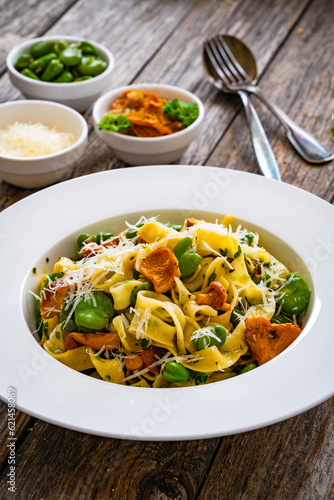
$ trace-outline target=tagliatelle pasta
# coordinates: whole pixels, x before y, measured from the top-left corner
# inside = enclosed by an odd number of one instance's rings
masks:
[[[40,343],[51,356],[69,367],[109,382],[140,387],[162,387],[189,386],[220,381],[249,371],[277,356],[297,338],[302,329],[302,316],[308,305],[311,292],[304,278],[297,273],[292,273],[278,260],[259,244],[259,235],[242,227],[232,228],[233,217],[229,216],[223,222],[209,223],[202,220],[188,219],[181,225],[160,222],[156,217],[141,219],[116,236],[106,232],[95,235],[83,234],[78,237],[78,249],[72,257],[61,257],[54,265],[54,273],[42,277],[39,306],[38,327]]]

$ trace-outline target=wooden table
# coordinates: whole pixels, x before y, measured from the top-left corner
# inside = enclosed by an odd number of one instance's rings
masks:
[[[257,59],[261,88],[299,124],[320,139],[329,149],[334,147],[329,138],[330,117],[334,109],[333,45],[334,2],[330,0],[109,0],[69,0],[25,2],[17,0],[3,0],[0,19],[0,97],[2,102],[23,98],[10,83],[5,64],[6,53],[21,40],[46,34],[69,34],[94,39],[108,46],[115,55],[116,63],[111,88],[135,82],[159,82],[181,86],[195,93],[203,100],[206,110],[205,126],[201,136],[180,159],[179,163],[225,167],[258,173],[244,114],[239,99],[218,93],[205,80],[201,63],[201,45],[205,38],[220,32],[238,35],[252,48]],[[7,490],[7,406],[0,402],[0,497],[26,499],[190,499],[334,499],[333,438],[333,416],[334,403],[333,398],[301,415],[263,429],[233,436],[199,441],[171,442],[147,442],[125,441],[86,435],[43,422],[21,412],[17,414],[16,495]],[[311,192],[333,203],[334,162],[320,167],[307,165],[292,149],[281,127],[260,104],[255,103],[281,169],[283,181]],[[99,140],[93,131],[90,112],[86,116],[90,127],[89,144],[86,154],[73,176],[124,167]],[[2,183],[0,187],[0,208],[4,209],[34,192]]]

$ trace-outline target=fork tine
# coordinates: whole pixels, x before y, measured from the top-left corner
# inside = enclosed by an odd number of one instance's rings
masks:
[[[211,47],[214,52],[217,63],[223,72],[224,72],[230,83],[232,83],[236,81],[236,79],[235,75],[231,71],[229,65],[226,64],[225,59],[222,55],[220,49],[220,45],[219,41],[218,44],[215,39],[217,37],[215,37],[210,40]]]
[[[220,68],[216,60],[213,52],[209,44],[209,42],[207,39],[204,43],[204,48],[207,55],[214,70],[218,76],[221,80],[225,81],[226,78],[225,75]]]
[[[209,57],[210,61],[219,77],[223,82],[228,89],[231,85],[232,81],[230,76],[226,71],[226,66],[222,60],[216,47],[212,40],[206,40],[206,50]]]
[[[206,60],[207,64],[209,63],[212,71],[216,78],[218,79],[222,78],[221,77],[216,68],[216,66],[215,61],[207,42],[205,41],[203,44],[203,54]]]
[[[218,37],[214,37],[214,39],[213,40],[215,44],[220,55],[222,61],[222,65],[228,69],[231,76],[231,78],[235,83],[239,83],[242,78],[240,78],[240,74],[237,69],[233,63],[233,61],[220,40]]]
[[[225,59],[226,61],[230,61],[230,63],[229,67],[234,69],[238,79],[242,81],[247,80],[245,81],[249,81],[249,76],[245,71],[243,67],[240,64],[232,52],[229,47],[225,40],[223,35],[217,35],[219,36],[215,37],[219,42],[219,44],[222,50],[226,55]]]

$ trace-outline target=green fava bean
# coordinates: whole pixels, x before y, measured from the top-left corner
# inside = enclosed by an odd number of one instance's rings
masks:
[[[83,56],[82,59],[81,64],[79,64],[78,69],[83,76],[96,76],[100,74],[105,71],[108,65],[106,61],[97,59],[93,56]]]
[[[43,81],[51,81],[58,77],[62,72],[64,69],[64,64],[59,61],[61,60],[57,59],[52,59],[47,66],[41,77],[42,82]]]
[[[142,291],[143,290],[148,290],[153,291],[154,289],[153,285],[151,281],[147,281],[137,286],[132,292],[130,298],[130,306],[134,307],[137,299],[138,292]]]
[[[54,41],[48,40],[44,40],[46,41],[39,41],[32,45],[31,49],[30,47],[30,51],[31,55],[35,58],[38,58],[51,52],[54,52]]]
[[[57,54],[53,52],[50,53],[35,60],[29,65],[29,69],[35,73],[41,73],[47,66],[52,59],[56,59],[57,58]]]
[[[78,66],[73,66],[75,67],[71,67],[71,71],[75,79],[78,78],[82,77],[82,76],[78,69]]]
[[[307,307],[310,299],[311,292],[306,281],[300,274],[296,273],[289,273],[286,278],[286,282],[281,289],[281,308],[284,313],[291,315],[297,315],[304,311]]]
[[[108,322],[114,315],[114,308],[111,299],[101,292],[92,292],[93,298],[89,297],[83,297],[78,303],[75,309],[75,324],[81,329],[85,331],[98,331],[102,330],[107,326]]]
[[[189,378],[189,370],[182,366],[181,364],[171,361],[172,362],[167,362],[165,366],[165,369],[162,374],[165,379],[169,382],[174,383],[179,383],[187,381]]]
[[[76,47],[67,47],[60,53],[59,58],[62,63],[67,66],[76,66],[80,65],[82,58],[82,54],[80,50]]]
[[[201,256],[195,252],[193,250],[192,252],[188,252],[180,258],[179,262],[179,266],[181,274],[181,277],[184,278],[189,276],[194,273],[201,261]]]
[[[196,269],[201,261],[200,255],[195,252],[190,250],[192,246],[192,238],[188,237],[185,237],[178,242],[174,249],[174,254],[178,260],[181,274],[181,278],[185,278],[193,274]]]
[[[22,75],[32,79],[39,80],[40,80],[40,78],[28,68],[23,69],[21,72]]]
[[[75,332],[79,329],[78,328],[73,318],[73,314],[69,315],[69,314],[71,310],[71,306],[66,301],[61,310],[60,316],[59,317],[62,328],[69,332]]]
[[[61,40],[54,42],[54,52],[59,55],[62,52],[67,48],[68,44],[65,40]]]
[[[69,83],[73,81],[73,76],[71,72],[67,70],[64,70],[54,81],[54,83]]]
[[[192,334],[191,339],[194,345],[197,350],[201,350],[210,347],[215,346],[218,348],[222,347],[226,340],[227,333],[225,328],[220,325],[214,325],[216,326],[211,326],[203,328],[197,330]]]
[[[95,237],[86,233],[83,233],[79,235],[77,239],[77,244],[80,249],[84,243],[86,243],[90,242],[95,241]]]
[[[111,233],[105,233],[103,232],[96,235],[96,242],[99,244],[113,237],[114,235]]]
[[[174,249],[174,254],[179,261],[180,259],[185,253],[186,252],[190,250],[192,246],[192,238],[188,237],[185,237],[178,242]]]
[[[271,319],[271,322],[277,324],[282,324],[293,323],[292,319],[282,314],[277,314],[275,312]]]
[[[32,63],[34,59],[33,58],[30,54],[22,54],[17,60],[15,64],[15,69],[19,71],[20,71],[26,68]]]
[[[82,43],[81,41],[80,47],[84,55],[95,55],[96,53],[96,49],[94,45],[87,41],[83,41]]]
[[[175,230],[179,232],[182,229],[182,225],[180,224],[167,223],[167,225],[166,223],[167,227],[173,228]]]
[[[84,76],[80,76],[82,77],[75,78],[74,82],[79,82],[89,80],[93,78],[92,76],[86,75]]]
[[[132,239],[133,238],[137,236],[137,229],[133,228],[129,228],[126,232],[125,234],[126,238]],[[139,223],[134,227],[139,228],[141,227],[145,224],[143,223]]]

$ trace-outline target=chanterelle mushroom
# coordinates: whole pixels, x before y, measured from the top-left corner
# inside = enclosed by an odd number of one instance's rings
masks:
[[[108,350],[112,350],[116,349],[119,345],[120,339],[117,332],[110,332],[106,333],[102,332],[92,333],[83,333],[71,332],[71,335],[74,340],[81,344],[93,348],[91,349],[100,350],[104,346]]]
[[[185,227],[191,227],[199,223],[199,220],[196,219],[191,217],[191,218],[186,219],[185,223]]]
[[[171,289],[174,284],[174,278],[181,276],[177,259],[172,251],[165,247],[160,247],[152,252],[142,261],[140,269],[141,273],[153,283],[154,289],[157,293],[164,293]]]
[[[205,291],[205,293],[198,294],[195,299],[196,303],[199,305],[208,305],[218,310],[228,311],[231,310],[231,306],[228,304],[226,302],[227,295],[224,286],[219,282],[213,281]]]
[[[48,284],[44,289],[42,293],[41,300],[41,304],[40,308],[41,314],[43,320],[52,318],[54,316],[60,314],[62,306],[67,295],[70,289],[70,285],[62,278],[60,278],[55,281]]]

